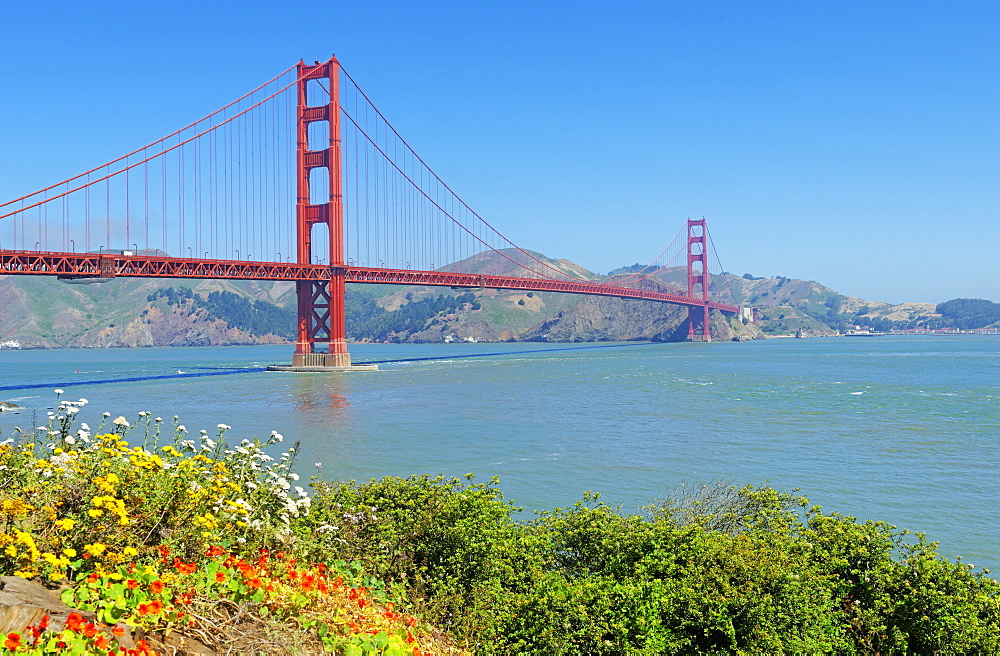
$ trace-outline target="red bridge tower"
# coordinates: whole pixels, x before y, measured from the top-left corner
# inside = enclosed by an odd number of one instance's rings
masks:
[[[340,64],[333,56],[329,61],[310,66],[301,61],[298,65],[297,140],[296,165],[297,189],[296,219],[297,225],[297,263],[312,264],[312,235],[314,226],[325,223],[328,227],[330,280],[296,280],[298,304],[297,342],[292,366],[348,367],[351,363],[347,349],[344,301],[346,286],[341,170],[342,166],[340,128],[339,78]],[[325,168],[328,179],[328,198],[323,202],[314,204],[311,191],[312,171]],[[310,125],[320,122],[328,123],[329,140],[323,149],[310,150]],[[308,87],[311,81],[328,83],[329,98],[327,104],[309,105]],[[327,351],[317,351],[316,344],[326,342]]]
[[[688,312],[688,320],[689,326],[688,341],[711,341],[709,315],[710,309],[708,304],[709,296],[706,220],[704,218],[697,220],[688,219],[687,224],[688,231],[687,262],[688,271],[687,276],[688,282],[687,297],[692,298],[701,298],[704,302],[704,306],[690,306]]]

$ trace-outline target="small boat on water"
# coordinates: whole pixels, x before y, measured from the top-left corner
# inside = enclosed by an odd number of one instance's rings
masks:
[[[853,337],[867,337],[884,336],[888,333],[866,330],[850,330],[846,332],[845,331],[844,336]]]

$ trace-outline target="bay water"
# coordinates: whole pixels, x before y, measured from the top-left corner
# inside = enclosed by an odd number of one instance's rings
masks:
[[[783,491],[797,490],[825,509],[928,533],[945,555],[1000,571],[1000,532],[994,523],[1000,480],[1000,336],[959,336],[774,339],[739,343],[351,345],[354,362],[381,361],[379,372],[302,374],[261,371],[262,366],[290,361],[289,346],[74,350],[0,350],[0,398],[24,409],[0,414],[0,431],[42,426],[55,403],[54,388],[62,388],[66,399],[88,398],[79,419],[96,428],[104,411],[134,420],[140,410],[172,422],[175,414],[191,433],[228,424],[230,438],[266,436],[272,429],[301,444],[299,472],[331,479],[362,480],[388,475],[475,473],[480,482],[499,475],[504,494],[529,511],[571,505],[590,489],[624,511],[633,512],[683,486],[720,481],[771,485]]]

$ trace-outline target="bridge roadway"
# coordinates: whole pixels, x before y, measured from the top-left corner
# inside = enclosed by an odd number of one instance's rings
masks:
[[[335,269],[329,265],[165,257],[161,256],[0,250],[0,274],[19,275],[44,275],[79,279],[124,277],[271,280],[291,281],[302,280],[330,280]],[[555,292],[596,295],[663,302],[694,307],[706,307],[732,313],[739,312],[738,307],[712,301],[627,287],[587,282],[436,271],[417,271],[348,266],[343,268],[346,282],[374,284],[392,284]]]

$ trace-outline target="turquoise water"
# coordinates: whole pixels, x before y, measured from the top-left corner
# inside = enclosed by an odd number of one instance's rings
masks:
[[[289,361],[290,347],[0,351],[0,387],[29,383],[50,384],[47,388],[0,391],[0,399],[19,402],[26,410],[0,416],[0,428],[42,424],[58,383],[69,397],[90,399],[80,419],[96,425],[103,410],[133,418],[142,409],[170,420],[175,413],[191,431],[229,423],[235,436],[265,435],[273,429],[302,443],[301,469],[309,474],[320,461],[323,477],[361,480],[384,475],[476,473],[481,481],[498,474],[504,494],[530,509],[572,504],[587,490],[600,491],[609,502],[634,511],[681,484],[701,482],[769,483],[785,491],[797,489],[824,508],[926,532],[941,543],[941,552],[1000,572],[1000,546],[993,518],[1000,485],[1000,338],[990,336],[831,338],[702,344],[632,344],[593,348],[533,344],[353,345],[354,361],[424,358],[435,359],[381,365],[380,372],[340,374],[245,373],[208,377],[76,385],[74,381],[212,371],[195,367],[253,367]],[[507,354],[463,359],[454,356],[502,352]]]

